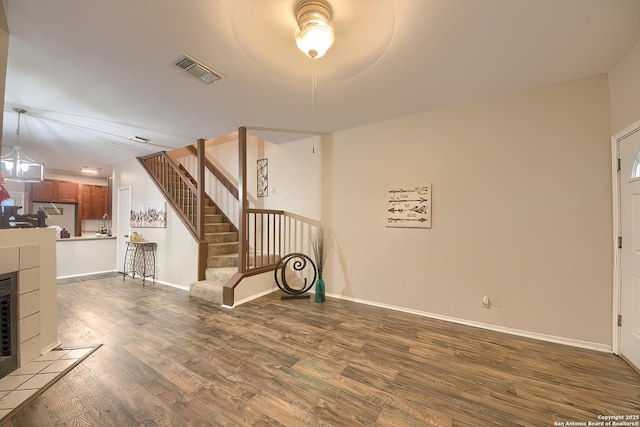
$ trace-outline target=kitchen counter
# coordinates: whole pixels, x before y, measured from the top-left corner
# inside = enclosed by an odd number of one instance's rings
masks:
[[[56,256],[57,278],[69,277],[115,271],[116,269],[116,263],[117,241],[116,237],[97,237],[89,235],[87,236],[78,236],[56,240]]]
[[[77,241],[98,240],[103,240],[116,239],[116,237],[114,236],[106,236],[104,237],[100,236],[100,237],[93,235],[88,235],[86,236],[75,236],[67,238],[61,238],[57,239],[58,242]]]

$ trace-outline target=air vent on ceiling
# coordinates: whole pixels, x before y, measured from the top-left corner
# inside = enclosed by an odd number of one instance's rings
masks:
[[[131,139],[132,141],[144,144],[148,143],[152,140],[150,138],[146,138],[138,136],[134,136],[130,137],[130,141]]]
[[[207,66],[196,60],[188,55],[184,55],[177,60],[175,65],[207,84],[213,83],[223,78],[223,76]]]

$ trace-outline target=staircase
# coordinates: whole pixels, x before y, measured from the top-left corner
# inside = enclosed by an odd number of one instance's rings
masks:
[[[294,236],[305,234],[302,230],[309,226],[304,218],[276,210],[249,208],[246,192],[240,193],[208,160],[198,161],[196,174],[204,179],[214,179],[231,199],[232,207],[240,212],[239,230],[232,224],[206,193],[181,162],[177,162],[164,151],[137,158],[139,162],[174,209],[198,245],[198,278],[205,278],[190,284],[190,295],[218,304],[234,305],[235,289],[246,277],[271,272],[275,269],[283,251],[294,252],[299,243]],[[246,165],[246,135],[239,139],[239,155]],[[196,157],[200,158],[204,150],[204,140],[199,139]],[[244,135],[247,131],[241,127],[238,134]],[[189,161],[188,165],[191,171],[194,167]],[[223,197],[224,204],[230,202]],[[233,198],[237,204],[233,207]],[[229,206],[222,205],[226,210]]]
[[[190,284],[189,296],[206,300],[221,305],[223,301],[223,286],[232,276],[238,272],[238,232],[234,231],[232,225],[215,208],[208,199],[205,208],[205,237],[208,243],[207,267],[205,273],[205,280],[194,282]]]
[[[204,214],[204,224],[205,238],[208,243],[207,267],[205,271],[205,279],[191,283],[189,292],[190,296],[202,299],[219,304],[223,303],[223,286],[238,270],[238,233],[235,228],[218,210],[208,195],[205,199]],[[193,185],[197,185],[196,181],[182,165],[177,165],[181,172]]]

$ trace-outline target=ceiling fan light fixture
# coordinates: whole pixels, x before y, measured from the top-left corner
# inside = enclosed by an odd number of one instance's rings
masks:
[[[322,57],[332,45],[334,41],[334,36],[331,24],[332,14],[332,10],[328,2],[321,0],[303,0],[298,5],[296,9],[296,19],[298,26],[295,37],[298,48],[310,58],[315,59]]]

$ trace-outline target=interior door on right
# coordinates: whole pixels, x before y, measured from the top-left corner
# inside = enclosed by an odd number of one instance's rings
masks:
[[[619,142],[621,169],[619,177],[620,183],[620,212],[622,243],[620,263],[621,281],[620,291],[621,295],[620,314],[622,315],[622,324],[620,332],[620,353],[628,361],[640,370],[640,132],[636,132]]]

